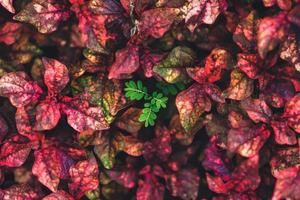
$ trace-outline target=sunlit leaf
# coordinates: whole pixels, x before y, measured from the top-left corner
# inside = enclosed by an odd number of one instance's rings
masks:
[[[192,130],[196,127],[199,122],[200,117],[202,113],[210,111],[211,107],[211,103],[210,101],[203,91],[203,90],[202,86],[198,84],[193,85],[187,89],[179,93],[176,98],[176,104],[179,114],[180,118],[180,122],[182,126],[187,132]]]
[[[29,23],[33,25],[37,28],[39,32],[44,33],[49,33],[54,32],[57,28],[60,22],[66,20],[69,16],[69,12],[65,10],[65,8],[61,5],[55,2],[55,0],[35,0],[35,1],[28,4],[26,6],[23,10],[16,15],[14,16],[14,20],[25,22]]]
[[[10,101],[14,106],[19,107],[24,106],[38,99],[42,91],[39,86],[35,83],[30,81],[27,81],[26,74],[23,72],[12,72],[6,74],[0,78],[0,95],[3,96],[7,97],[11,100]]]
[[[245,99],[251,95],[254,89],[253,80],[249,79],[244,73],[237,69],[235,69],[231,72],[230,79],[231,77],[230,82],[229,88],[224,92],[225,97],[235,100],[241,100]]]

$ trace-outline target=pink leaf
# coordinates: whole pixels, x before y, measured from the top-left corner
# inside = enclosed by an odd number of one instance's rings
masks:
[[[0,0],[0,4],[7,10],[12,13],[15,13],[15,10],[13,6],[13,0]]]
[[[16,42],[21,36],[22,25],[19,23],[10,22],[6,22],[0,29],[0,42],[4,42],[6,45],[10,45]]]
[[[7,74],[6,74],[0,78],[0,95],[3,96],[7,97],[11,100],[10,101],[14,106],[19,107],[24,106],[38,99],[42,91],[39,86],[35,83],[26,80],[26,74],[23,72],[12,72]]]
[[[77,131],[80,132],[86,130],[92,129],[93,130],[104,130],[109,128],[109,124],[106,120],[102,110],[101,107],[90,107],[89,103],[88,102],[83,100],[71,99],[70,102],[61,104],[62,109],[63,111],[67,116],[68,124]]]
[[[62,91],[69,81],[68,70],[66,66],[58,61],[54,59],[48,58],[43,58],[42,60],[45,70],[44,77],[44,81],[46,85],[48,88],[48,92],[51,93],[58,93]]]

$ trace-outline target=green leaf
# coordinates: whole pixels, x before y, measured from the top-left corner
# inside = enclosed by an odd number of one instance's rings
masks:
[[[144,86],[143,85],[141,81],[137,81],[137,83],[136,83],[133,81],[128,81],[130,82],[126,82],[125,85],[126,86],[124,90],[125,90],[125,96],[131,100],[140,100],[147,96],[147,88]]]

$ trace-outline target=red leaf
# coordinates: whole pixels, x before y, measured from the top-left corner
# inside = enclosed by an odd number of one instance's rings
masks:
[[[71,192],[76,198],[76,199],[80,199],[84,194],[84,193],[88,191],[97,189],[99,184],[99,172],[97,162],[95,158],[96,157],[92,157],[88,160],[80,161],[78,162],[70,168],[69,172],[71,179],[71,183],[68,184],[69,188]]]
[[[258,99],[254,99],[248,98],[248,99],[241,101],[241,108],[245,110],[247,113],[250,119],[251,119],[256,123],[261,122],[268,123],[272,115],[272,111],[268,106],[264,100]]]
[[[138,185],[139,185],[136,194],[136,199],[139,200],[154,200],[152,199],[159,200],[163,200],[164,190],[165,190],[164,185],[158,182],[157,178],[151,174],[146,174],[145,176],[145,180],[139,180]]]
[[[44,77],[44,81],[46,85],[48,88],[48,93],[56,93],[54,94],[61,92],[65,87],[69,81],[68,70],[66,66],[58,61],[54,59],[48,58],[43,58],[42,60],[45,70]]]
[[[6,74],[0,78],[0,95],[9,98],[11,103],[15,106],[17,107],[21,107],[26,105],[37,100],[42,92],[42,91],[39,86],[35,83],[26,80],[26,74],[23,72],[12,72]]]
[[[57,191],[57,188],[60,181],[60,178],[66,178],[68,174],[68,171],[73,162],[69,157],[60,150],[54,147],[49,147],[34,152],[35,159],[34,163],[32,167],[32,171],[33,175],[37,176],[39,181],[48,188],[52,191],[55,192]]]
[[[274,134],[276,143],[284,145],[286,144],[288,145],[292,145],[297,144],[297,141],[295,132],[288,127],[288,122],[281,117],[276,117],[278,118],[273,119],[270,124],[273,129]]]
[[[239,53],[241,54],[237,54],[237,66],[245,73],[246,73],[249,78],[253,79],[257,79],[260,72],[260,67],[258,63],[262,62],[258,55],[256,54],[249,54]]]
[[[4,42],[6,45],[10,45],[16,42],[21,36],[22,25],[20,23],[6,22],[0,29],[0,42]]]
[[[257,37],[258,52],[261,58],[265,58],[268,52],[273,50],[276,46],[286,38],[289,28],[289,24],[286,19],[286,13],[282,12],[275,16],[271,17],[267,17],[263,18],[259,24],[258,28]]]
[[[177,174],[172,174],[167,177],[167,185],[172,195],[172,196],[179,197],[184,200],[196,200],[198,197],[198,192],[200,177],[199,178],[197,169],[183,169],[176,173]]]
[[[170,8],[154,8],[156,9],[151,9],[143,12],[141,16],[140,20],[138,24],[138,28],[139,34],[141,34],[145,39],[149,36],[156,38],[161,38],[170,28],[177,15],[177,13],[176,9]]]
[[[117,51],[116,54],[116,59],[112,66],[109,69],[109,73],[108,78],[111,79],[122,79],[129,76],[139,68],[139,48],[138,46],[130,45],[130,44],[125,48]]]
[[[195,28],[201,24],[202,23],[209,24],[213,24],[217,18],[220,13],[226,11],[228,6],[227,1],[225,0],[206,0],[202,1],[196,0],[188,0],[188,7],[185,18],[185,22],[187,25],[190,31],[193,32]]]
[[[186,132],[193,130],[197,125],[199,121],[199,116],[206,111],[210,111],[211,107],[211,103],[207,96],[205,94],[201,85],[197,84],[193,84],[192,86],[185,90],[179,93],[176,98],[176,106],[178,110],[182,127],[184,128]]]
[[[299,164],[300,160],[300,154],[299,149],[300,148],[297,147],[293,148],[288,148],[281,150],[277,151],[275,155],[271,160],[270,162],[271,170],[273,176],[278,179],[286,179],[294,177],[296,177],[300,168]]]
[[[74,198],[69,194],[62,190],[60,190],[54,193],[52,193],[43,198],[42,200],[74,200]]]
[[[155,132],[156,138],[153,139],[149,141],[145,142],[144,146],[144,150],[143,155],[145,159],[149,161],[152,160],[159,159],[163,161],[167,161],[172,151],[171,142],[171,137],[168,129],[164,127],[157,126],[155,130]]]
[[[300,197],[300,192],[299,188],[300,180],[300,169],[299,164],[300,158],[299,153],[299,149],[300,148],[297,147],[293,148],[286,148],[288,149],[278,151],[276,156],[272,158],[272,159],[270,163],[272,171],[273,176],[275,176],[277,180],[274,188],[272,200],[287,199],[299,199]]]
[[[209,189],[214,192],[219,193],[226,194],[228,191],[226,186],[221,177],[215,176],[217,177],[212,176],[208,173],[206,173],[206,179],[208,186]]]
[[[69,16],[69,12],[65,10],[65,8],[59,4],[56,3],[55,0],[35,0],[35,1],[28,4],[27,4],[23,10],[13,17],[13,19],[18,21],[25,22],[29,23],[33,25],[37,28],[39,32],[44,33],[49,33],[54,32],[57,28],[60,22],[66,20]]]
[[[106,172],[111,179],[117,182],[127,188],[133,188],[136,186],[136,182],[138,177],[136,171],[133,169],[127,168],[129,169],[113,170],[106,170]]]
[[[39,131],[49,130],[54,128],[57,124],[59,121],[61,116],[60,111],[60,105],[55,102],[50,100],[43,100],[36,108],[36,123],[34,127],[34,130]]]
[[[44,136],[40,133],[33,130],[33,125],[31,122],[33,121],[30,119],[35,118],[30,114],[32,114],[34,107],[27,106],[25,107],[18,107],[15,116],[16,126],[19,133],[20,134],[26,137],[32,141],[36,141],[39,140],[41,141]]]
[[[250,190],[254,190],[259,186],[261,179],[259,175],[259,157],[260,156],[256,155],[242,162],[234,171],[232,176],[232,180],[227,183],[227,187],[238,192],[244,192]]]
[[[81,39],[85,46],[96,52],[101,53],[107,53],[105,49],[108,40],[115,39],[115,35],[109,33],[106,29],[105,23],[106,25],[107,18],[106,14],[109,16],[116,15],[120,15],[118,7],[114,1],[94,1],[87,7],[86,5],[80,6],[82,7],[73,6],[72,9],[75,12],[78,19],[78,27],[81,34]],[[94,13],[90,12],[93,11]]]
[[[298,133],[300,133],[300,94],[296,94],[293,98],[288,101],[285,106],[284,117],[286,117],[288,121],[288,125],[292,128]]]
[[[105,117],[101,108],[102,107],[90,107],[89,103],[87,101],[76,99],[69,99],[68,102],[61,104],[62,109],[63,111],[67,116],[67,120],[69,125],[77,131],[79,132],[91,129],[94,130],[104,130],[109,128],[109,125],[105,119]]]
[[[18,167],[22,165],[26,160],[28,156],[31,151],[32,144],[30,143],[17,143],[13,141],[7,141],[1,146],[0,153],[0,166],[14,167]]]
[[[40,195],[33,189],[27,185],[23,184],[19,184],[21,185],[14,185],[4,190],[0,189],[0,197],[2,197],[1,199],[6,200],[38,200],[40,199]],[[1,192],[3,193],[2,196],[1,196]]]
[[[228,133],[227,143],[228,149],[228,150],[232,152],[236,152],[245,157],[251,157],[258,154],[260,149],[264,144],[270,135],[270,133],[268,129],[267,129],[265,125],[257,126],[253,126],[242,128],[243,127],[236,129],[230,129]]]
[[[224,49],[218,48],[214,49],[213,49],[209,56],[205,59],[204,73],[206,76],[209,82],[212,83],[217,81],[220,80],[222,74],[222,70],[225,70],[231,67],[232,63],[231,62],[231,56],[229,52]]]
[[[0,4],[7,10],[12,13],[15,13],[15,10],[13,6],[13,0],[0,0]]]
[[[276,182],[272,198],[272,200],[289,199],[299,199],[300,197],[300,186],[299,188],[300,182],[300,170],[298,170],[298,172],[297,176],[284,179],[278,179]]]

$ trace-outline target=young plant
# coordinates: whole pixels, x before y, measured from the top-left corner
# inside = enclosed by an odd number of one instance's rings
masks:
[[[152,126],[154,126],[155,122],[158,113],[162,108],[166,108],[168,100],[168,96],[167,98],[163,93],[155,91],[156,92],[149,93],[147,88],[143,85],[143,83],[139,80],[136,82],[132,80],[130,81],[125,83],[125,96],[131,100],[135,100],[139,101],[143,99],[145,101],[144,105],[143,112],[139,117],[139,121],[145,123],[145,127]]]

